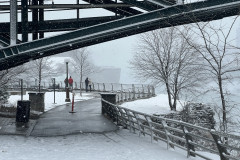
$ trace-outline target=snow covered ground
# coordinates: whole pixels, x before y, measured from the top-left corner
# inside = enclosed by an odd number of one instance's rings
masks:
[[[64,92],[55,92],[55,103],[57,104],[54,104],[54,92],[46,92],[45,95],[45,112],[57,106],[62,105],[67,103],[66,101],[65,103],[66,93]],[[80,96],[80,93],[75,93],[74,101],[81,101],[93,98],[93,94],[91,93],[82,93],[82,96]],[[16,106],[17,106],[17,101],[21,99],[21,96],[19,95],[11,95],[8,100],[9,104]],[[29,100],[29,96],[27,91],[26,93],[27,94],[23,96],[23,100]],[[72,93],[69,94],[70,99],[72,99]]]
[[[141,137],[124,129],[120,129],[119,131],[101,134],[85,134],[51,137],[28,137],[16,136],[0,135],[0,160],[41,160],[45,159],[50,160],[147,160],[202,160],[200,157],[193,157],[187,158],[187,152],[177,148],[167,150],[167,143],[159,141],[151,143],[151,140],[149,136]],[[132,102],[125,103],[121,106],[127,107],[142,112],[150,114],[157,113],[161,114],[169,112],[166,95],[161,95],[148,99],[139,100]],[[56,105],[53,104],[53,92],[46,92],[45,99],[46,106],[50,106],[48,110],[58,105],[64,104],[65,97],[65,93],[56,92]],[[84,93],[82,98],[77,94],[76,100],[82,100],[94,97],[89,93]],[[15,103],[15,101],[19,100],[19,96],[11,96],[9,100],[11,103]],[[206,155],[211,157],[214,160],[219,160],[219,156],[206,153]],[[178,111],[182,108],[178,105]],[[23,99],[28,99],[27,95]]]
[[[150,137],[140,137],[136,134],[130,133],[128,130],[122,129],[116,132],[101,134],[84,134],[67,136],[53,137],[42,138],[40,137],[31,137],[7,136],[0,136],[0,160],[44,160],[42,159],[51,160],[200,160],[200,158],[195,158],[193,157],[187,158],[185,151],[180,150],[176,149],[175,151],[172,149],[167,150],[166,143],[160,142],[155,142],[151,143]]]
[[[130,102],[123,103],[121,106],[127,108],[144,113],[149,114],[164,114],[171,113],[168,103],[168,98],[166,94],[158,94],[157,96],[147,99],[141,99]],[[182,105],[184,102],[179,103],[178,101],[177,106],[177,111],[181,111],[182,109]]]

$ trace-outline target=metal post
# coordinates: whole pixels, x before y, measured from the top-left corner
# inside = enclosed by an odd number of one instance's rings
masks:
[[[21,87],[21,101],[23,101],[23,79],[20,79]]]
[[[55,103],[55,78],[51,79],[53,80],[53,84],[54,94],[54,105]]]
[[[27,42],[28,40],[28,0],[21,0],[22,12],[21,11],[22,25],[22,42]]]
[[[133,98],[133,99],[137,98],[135,96],[135,87],[133,83],[132,86]]]
[[[103,91],[106,91],[104,82],[103,85]]]
[[[17,42],[17,1],[15,0],[10,0],[10,45],[15,45]]]
[[[65,102],[70,102],[69,94],[68,81],[68,62],[66,62],[66,81],[67,79],[66,86],[66,97]]]
[[[33,34],[32,39],[34,40],[38,39],[38,9],[33,9],[32,12],[32,16],[33,30]],[[38,5],[38,0],[32,0],[32,5]]]
[[[39,9],[39,22],[43,22],[44,20],[44,9]],[[44,38],[44,32],[39,32],[39,38]],[[39,5],[43,5],[44,3],[44,1],[43,0],[39,0]]]
[[[77,9],[77,20],[79,20],[79,9]],[[77,0],[77,4],[79,5],[79,0]]]

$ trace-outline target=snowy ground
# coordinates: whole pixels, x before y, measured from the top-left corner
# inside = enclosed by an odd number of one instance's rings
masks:
[[[147,99],[143,99],[137,100],[130,102],[123,103],[121,106],[127,108],[144,113],[149,114],[164,114],[171,113],[168,103],[168,98],[166,94],[158,94],[157,96]],[[181,105],[180,103],[177,103],[177,111],[181,111],[182,109],[182,104],[184,103],[183,101]]]
[[[0,135],[0,160],[40,160],[44,159],[51,160],[120,160],[195,160],[203,160],[198,157],[194,158],[194,157],[187,158],[187,152],[177,148],[167,150],[167,144],[160,141],[151,143],[151,140],[149,136],[141,137],[124,129],[120,129],[119,131],[101,134],[83,134],[66,136],[52,137],[30,137],[14,136]],[[122,106],[150,114],[157,113],[161,114],[169,112],[166,95],[157,95],[157,96],[149,99],[139,100],[132,102],[124,103]],[[53,93],[46,92],[45,99],[46,106],[51,106],[48,110],[56,106],[52,104],[53,102]],[[58,105],[64,104],[65,97],[65,93],[56,92],[56,101]],[[78,100],[88,99],[94,97],[89,94],[84,93],[82,98],[81,96],[75,98]],[[9,100],[13,103],[19,99],[19,96],[11,96]],[[219,156],[206,153],[206,155],[211,157],[214,160],[219,160]],[[181,105],[178,105],[178,110],[181,110]],[[24,99],[28,99],[27,95]]]
[[[55,92],[55,103],[57,104],[54,104],[54,92],[46,92],[45,95],[45,112],[57,106],[61,105],[66,104],[65,100],[66,96],[66,93],[64,92]],[[82,96],[80,96],[80,93],[75,93],[74,101],[81,101],[93,98],[93,94],[91,93],[82,93]],[[17,101],[21,99],[21,96],[19,95],[11,95],[8,100],[9,104],[12,104],[9,106],[15,105],[13,106],[17,106]],[[27,94],[23,96],[23,100],[29,100],[29,96],[27,91],[26,93]],[[72,94],[71,92],[69,96],[71,100],[72,98]]]
[[[155,142],[151,143],[150,137],[140,137],[136,134],[131,133],[127,130],[123,129],[117,132],[101,134],[86,134],[66,136],[56,137],[41,138],[37,137],[33,137],[5,136],[0,136],[0,160],[41,160],[45,159],[50,160],[200,160],[200,158],[186,158],[186,152],[181,150],[176,149],[176,152],[172,149],[167,150],[166,143],[159,142]]]

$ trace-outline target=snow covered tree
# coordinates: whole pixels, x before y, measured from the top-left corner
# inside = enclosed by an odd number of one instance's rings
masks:
[[[28,77],[31,78],[37,79],[38,83],[38,90],[40,93],[41,87],[41,83],[43,79],[50,78],[56,74],[56,73],[52,66],[51,67],[51,62],[49,62],[49,58],[48,57],[46,58],[42,58],[32,61],[27,64],[29,67],[27,73]]]
[[[230,36],[237,19],[238,19],[238,16],[232,17],[231,22],[226,24],[222,23],[222,21],[214,22],[203,22],[195,23],[191,25],[192,30],[195,34],[195,36],[198,40],[198,44],[197,44],[185,37],[186,40],[189,45],[194,48],[195,52],[200,55],[204,62],[205,77],[212,80],[216,84],[212,86],[214,91],[218,94],[218,102],[221,107],[219,108],[221,113],[220,120],[220,130],[227,133],[228,126],[228,122],[227,113],[231,117],[230,111],[233,107],[232,101],[229,95],[231,94],[228,89],[229,85],[234,79],[239,78],[240,64],[240,49],[234,44],[234,40]]]
[[[181,32],[184,32],[184,37],[177,29],[173,28],[157,30],[145,33],[140,35],[140,41],[138,44],[136,52],[133,59],[130,63],[132,68],[135,72],[137,77],[144,80],[151,80],[158,84],[165,86],[166,91],[168,95],[168,99],[169,105],[171,110],[176,110],[176,105],[180,94],[184,91],[190,91],[197,87],[200,81],[198,79],[201,74],[199,74],[200,68],[195,65],[197,58],[193,49],[186,41],[185,37],[191,39],[191,35],[190,35],[187,30]]]
[[[7,92],[7,89],[10,82],[14,82],[19,81],[19,76],[24,73],[25,73],[26,70],[24,66],[21,66],[13,68],[6,70],[0,71],[0,104],[2,104],[6,102],[9,96]]]
[[[87,77],[88,76],[95,71],[96,71],[95,67],[93,63],[91,63],[89,55],[90,54],[87,48],[80,48],[82,49],[75,50],[71,56],[73,59],[71,60],[71,64],[73,65],[75,72],[79,74],[80,82],[80,95],[82,95],[81,89],[82,87],[81,85],[83,81],[83,77]]]

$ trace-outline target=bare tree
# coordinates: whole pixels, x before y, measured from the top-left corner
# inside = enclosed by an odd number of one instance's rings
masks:
[[[12,82],[13,83],[17,81],[19,81],[19,76],[27,71],[26,70],[26,69],[23,64],[22,66],[20,66],[6,70],[2,71],[0,71],[0,103],[1,103],[6,101],[8,96],[6,90],[7,90],[7,86]]]
[[[239,48],[233,44],[234,41],[230,37],[234,25],[238,17],[236,15],[228,25],[224,25],[221,23],[207,22],[203,23],[196,23],[191,26],[192,30],[195,34],[198,40],[198,44],[197,44],[185,37],[189,45],[192,46],[205,62],[204,67],[206,74],[206,78],[211,78],[218,86],[214,88],[217,92],[219,96],[221,103],[221,112],[222,114],[220,123],[221,131],[227,132],[227,113],[232,109],[227,98],[229,99],[228,94],[227,85],[235,78],[239,76],[236,73],[240,71],[240,63],[239,65],[240,59]],[[229,106],[229,110],[227,109]]]
[[[89,55],[90,54],[87,49],[88,48],[80,48],[82,49],[75,50],[71,57],[73,58],[72,63],[72,64],[74,68],[75,72],[79,74],[80,82],[80,94],[82,97],[82,92],[81,88],[82,88],[83,77],[86,77],[95,71],[96,71],[95,67],[94,67],[93,63],[91,63]]]
[[[171,110],[176,110],[176,103],[179,96],[182,91],[190,91],[198,86],[198,78],[201,74],[198,73],[199,68],[195,66],[196,58],[195,54],[192,48],[187,43],[185,38],[181,35],[177,29],[173,28],[164,29],[152,31],[141,35],[140,38],[140,42],[138,43],[138,47],[133,59],[130,63],[137,76],[142,79],[147,80],[151,79],[157,83],[164,85],[168,95],[168,99],[169,105]],[[187,30],[185,30],[185,36],[191,39],[190,35],[189,35]]]
[[[31,67],[28,68],[28,72],[27,73],[30,78],[33,78],[37,80],[38,82],[38,90],[40,93],[41,89],[41,83],[43,79],[50,78],[50,77],[55,75],[56,74],[54,69],[52,68],[51,63],[50,61],[49,63],[49,59],[48,57],[46,58],[41,58],[30,62],[27,64]]]

